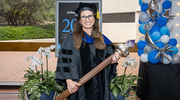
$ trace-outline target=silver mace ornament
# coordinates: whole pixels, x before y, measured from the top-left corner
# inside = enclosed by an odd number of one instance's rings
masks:
[[[162,59],[162,63],[163,61],[163,56],[170,62],[171,62],[166,53],[164,52],[175,52],[168,49],[170,49],[174,47],[170,45],[166,45],[165,47],[161,48],[157,47],[152,40],[147,30],[146,29],[145,37],[146,42],[147,40],[148,45],[149,45],[154,48],[158,50],[159,50],[159,51],[156,56],[155,59],[158,57],[158,61],[161,57]]]
[[[157,11],[159,7],[158,6],[157,2],[155,0],[151,0],[149,4],[148,5],[150,15],[153,20],[155,20],[156,16],[158,15]]]

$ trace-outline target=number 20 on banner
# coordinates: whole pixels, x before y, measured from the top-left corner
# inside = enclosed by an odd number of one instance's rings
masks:
[[[72,33],[73,29],[73,24],[75,20],[76,22],[76,19],[72,19],[70,22],[69,19],[65,19],[61,22],[63,23],[66,22],[67,23],[66,27],[61,31],[64,32],[70,32],[71,31]],[[70,26],[70,29],[67,28]]]

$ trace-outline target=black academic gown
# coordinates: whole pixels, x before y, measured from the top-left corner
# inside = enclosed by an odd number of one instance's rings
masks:
[[[78,50],[75,49],[72,37],[72,35],[68,35],[66,39],[63,42],[60,49],[59,54],[56,72],[56,79],[57,83],[64,86],[65,87],[67,87],[66,83],[66,79],[71,79],[78,82],[80,78],[86,74],[88,72],[95,67],[109,56],[114,53],[114,47],[111,43],[106,41],[107,38],[105,36],[106,49],[102,50],[95,49],[93,42],[91,42],[92,38],[86,35],[86,44],[87,45],[83,46]],[[104,69],[98,74],[92,78],[89,82],[85,83],[82,87],[79,88],[78,92],[75,93],[68,97],[68,100],[110,100],[110,80],[114,78],[116,75],[116,69],[117,63],[115,64],[111,64]]]

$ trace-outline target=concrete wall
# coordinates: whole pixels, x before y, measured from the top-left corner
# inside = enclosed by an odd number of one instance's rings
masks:
[[[116,43],[119,42],[124,42],[130,39],[135,39],[136,41],[136,43],[141,35],[138,31],[138,18],[140,11],[139,0],[102,0],[102,12],[103,14],[114,13],[122,13],[135,12],[135,22],[127,23],[126,22],[120,23],[103,23],[102,26],[102,33],[104,34],[111,39],[111,41]]]

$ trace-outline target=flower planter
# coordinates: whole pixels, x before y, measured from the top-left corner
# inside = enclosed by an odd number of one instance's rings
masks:
[[[40,100],[53,100],[55,92],[53,89],[49,95],[48,95],[44,92],[41,93],[41,97]],[[30,98],[30,95],[27,95],[28,99]]]
[[[126,97],[119,94],[116,99],[115,97],[114,97],[111,91],[110,93],[110,100],[124,100]],[[128,95],[129,97],[129,91],[127,91]]]

